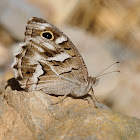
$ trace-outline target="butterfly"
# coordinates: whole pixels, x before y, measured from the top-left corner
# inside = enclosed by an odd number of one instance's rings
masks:
[[[97,83],[98,79],[96,77],[92,77],[88,76],[87,68],[82,57],[79,52],[69,38],[60,30],[56,27],[45,20],[37,17],[34,17],[28,20],[26,28],[25,33],[24,43],[20,44],[19,50],[15,54],[15,60],[12,66],[13,68],[16,80],[17,80],[22,88],[26,91],[42,91],[47,94],[59,95],[63,95],[64,97],[63,99],[70,95],[74,97],[82,97],[89,94],[90,91],[92,91],[90,95],[92,99],[95,106],[98,101],[96,99],[94,95],[93,88],[92,86]]]

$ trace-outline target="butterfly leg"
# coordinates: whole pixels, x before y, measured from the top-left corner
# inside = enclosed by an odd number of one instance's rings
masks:
[[[51,104],[51,105],[55,105],[61,102],[66,98],[67,98],[67,95],[71,93],[68,93],[64,95],[60,100],[56,102]]]
[[[94,94],[93,88],[91,89],[92,93],[93,94],[88,94],[91,95],[91,98],[93,102],[95,107],[98,108],[103,108],[109,110],[111,109],[106,106],[106,105],[99,103]]]
[[[98,103],[99,103],[94,94],[93,88],[91,88],[91,92],[90,96],[93,102],[95,107],[97,108],[98,107]]]

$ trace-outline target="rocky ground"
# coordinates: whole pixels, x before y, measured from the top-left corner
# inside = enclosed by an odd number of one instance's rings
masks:
[[[51,103],[56,102],[63,97],[56,97],[48,95],[41,92],[28,92],[13,90],[8,86],[6,90],[4,90],[1,96],[0,100],[0,111],[1,109],[0,118],[0,124],[1,128],[0,139],[8,140],[10,139],[17,140],[21,140],[25,139],[30,140],[45,140],[52,139],[57,140],[55,139],[68,140],[72,139],[79,140],[83,139],[86,140],[113,140],[111,139],[120,140],[126,139],[129,140],[136,140],[140,139],[140,120],[133,117],[128,117],[128,116],[117,113],[114,112],[105,106],[100,104],[100,107],[96,108],[91,104],[89,104],[86,100],[82,99],[73,99],[72,97],[68,97],[60,103],[56,105],[51,105]]]

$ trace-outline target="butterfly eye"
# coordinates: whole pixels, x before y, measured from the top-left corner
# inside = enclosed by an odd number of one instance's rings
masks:
[[[43,37],[47,39],[52,40],[54,39],[54,36],[52,32],[50,31],[44,31],[46,32],[42,32],[41,35]]]

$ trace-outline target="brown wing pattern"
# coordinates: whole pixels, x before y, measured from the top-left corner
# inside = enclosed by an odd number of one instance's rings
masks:
[[[46,21],[42,19],[38,18],[31,18],[33,19],[29,20],[26,28],[25,35],[25,43],[21,45],[21,50],[15,56],[16,60],[13,66],[16,76],[17,79],[23,88],[29,90],[38,90],[42,89],[46,87],[48,92],[51,91],[57,92],[54,88],[56,85],[63,90],[62,87],[69,88],[67,87],[70,82],[69,87],[70,86],[74,83],[79,83],[83,81],[83,79],[86,83],[87,77],[87,70],[84,62],[81,56],[70,40],[58,29]],[[54,34],[54,39],[52,40],[47,39],[39,35],[44,31],[50,31]]]
[[[87,80],[88,74],[86,66],[83,60],[83,59],[78,51],[74,45],[66,35],[61,31],[53,25],[46,21],[46,20],[39,18],[36,17],[32,18],[32,19],[28,21],[28,25],[26,27],[25,36],[25,40],[31,37],[41,36],[40,35],[40,33],[43,31],[49,30],[49,31],[53,32],[54,36],[54,40],[51,42],[55,42],[59,37],[63,36],[67,38],[67,41],[62,41],[64,42],[59,43],[60,47],[63,48],[66,52],[72,56],[75,56],[74,60],[77,62],[80,68],[79,70],[80,72],[78,73],[81,73],[81,78],[82,76],[84,80]],[[43,26],[43,24],[45,28],[40,28],[40,26]],[[44,25],[47,24],[46,26]]]

